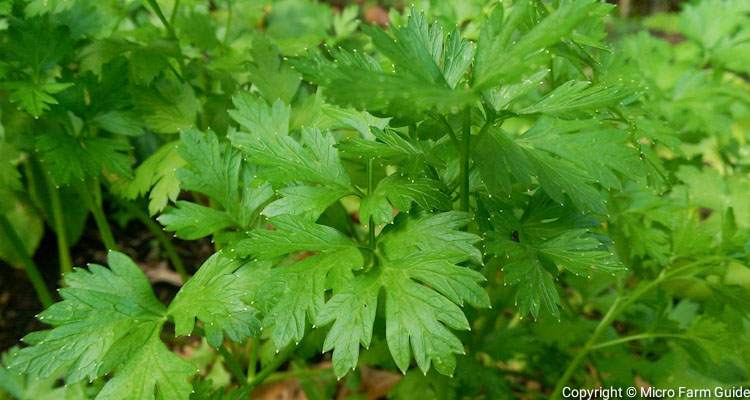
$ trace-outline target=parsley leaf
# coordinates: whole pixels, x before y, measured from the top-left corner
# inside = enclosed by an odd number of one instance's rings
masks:
[[[484,181],[491,192],[497,195],[502,195],[510,191],[513,177],[524,185],[531,185],[533,176],[537,178],[543,190],[556,201],[563,204],[568,197],[581,210],[606,213],[605,201],[595,184],[600,184],[606,188],[621,187],[617,173],[627,176],[640,170],[641,164],[634,148],[628,146],[629,138],[621,131],[604,127],[591,127],[580,122],[565,123],[549,119],[542,119],[530,129],[515,138],[499,129],[489,128],[479,138],[474,154]],[[600,151],[594,152],[586,150],[595,144]]]
[[[148,281],[139,268],[124,254],[111,251],[108,255],[109,269],[95,264],[89,265],[89,271],[78,269],[65,277],[66,286],[59,291],[64,301],[55,304],[38,316],[40,320],[51,325],[53,329],[30,334],[24,340],[31,345],[19,351],[13,358],[12,366],[35,376],[46,377],[62,369],[66,371],[66,382],[75,383],[86,378],[93,380],[106,374],[129,360],[129,353],[135,353],[163,324],[165,308],[154,296]]]
[[[282,134],[276,135],[269,132],[254,132],[250,133],[238,132],[231,133],[229,137],[233,144],[253,159],[256,164],[263,167],[259,172],[262,176],[275,183],[286,184],[299,181],[333,186],[342,189],[350,188],[351,182],[341,163],[334,145],[335,141],[331,134],[326,134],[315,128],[303,128],[301,134],[301,143],[290,136]]]
[[[131,173],[129,157],[124,153],[131,148],[126,142],[101,137],[91,138],[78,138],[62,133],[46,133],[36,137],[36,148],[41,154],[42,161],[49,165],[48,169],[57,184],[66,185],[76,181],[80,181],[98,176],[105,171],[124,177],[129,177]]]
[[[62,83],[54,82],[40,83],[22,81],[18,82],[9,82],[2,85],[11,90],[11,94],[9,98],[11,102],[18,103],[19,107],[26,111],[34,117],[37,118],[50,109],[50,105],[58,104],[58,100],[53,95],[62,91],[71,86],[71,83]]]
[[[224,209],[220,210],[185,201],[178,201],[175,208],[168,209],[158,219],[168,230],[173,231],[180,237],[194,239],[213,234],[230,227],[247,228],[258,215],[260,207],[272,197],[271,186],[266,184],[256,185],[249,171],[242,166],[240,153],[226,143],[221,144],[213,133],[205,134],[197,130],[191,129],[181,133],[181,143],[177,150],[180,156],[187,164],[178,170],[177,175],[183,189],[196,191],[205,194],[218,203]]]
[[[378,294],[381,288],[385,291],[386,337],[390,352],[399,369],[407,371],[412,353],[420,369],[426,373],[432,363],[441,374],[451,375],[456,365],[454,354],[464,353],[462,343],[448,328],[463,330],[469,329],[469,324],[459,306],[466,302],[478,307],[487,307],[491,304],[485,291],[477,284],[485,279],[480,273],[454,264],[470,260],[481,260],[481,256],[473,244],[479,241],[479,236],[455,230],[469,222],[468,215],[457,212],[448,212],[415,218],[403,217],[382,235],[381,246],[383,253],[383,262],[377,269],[354,278],[349,289],[334,294],[319,315],[318,324],[334,323],[324,342],[324,349],[333,349],[334,370],[339,377],[355,366],[359,352],[359,344],[369,346]],[[351,329],[351,335],[344,335],[344,329]]]
[[[308,78],[326,88],[326,94],[335,103],[352,106],[372,112],[398,116],[411,120],[429,110],[448,111],[461,109],[475,99],[473,93],[457,85],[470,65],[473,53],[471,45],[459,37],[457,30],[446,36],[438,24],[428,26],[424,15],[413,10],[406,26],[394,27],[391,35],[379,29],[366,27],[365,31],[371,38],[374,44],[394,65],[394,73],[385,72],[377,62],[366,54],[337,50],[332,52],[335,62],[328,61],[319,55],[306,60],[299,60],[294,64]]]
[[[179,142],[172,142],[164,145],[144,161],[136,168],[133,180],[127,183],[123,194],[130,199],[134,199],[145,193],[149,193],[149,213],[152,215],[164,209],[169,201],[175,202],[180,190],[180,183],[176,175],[177,170],[185,165],[185,161],[180,156],[177,150]]]
[[[278,51],[266,37],[258,35],[254,38],[250,52],[252,58],[252,62],[249,66],[248,71],[250,75],[250,79],[260,93],[267,101],[272,102],[279,100],[285,103],[290,103],[296,92],[301,80],[301,76],[287,65],[281,61]]]
[[[565,39],[583,21],[598,9],[608,6],[593,0],[562,2],[560,7],[545,16],[540,3],[528,2],[515,4],[506,17],[502,6],[495,8],[483,27],[477,47],[474,76],[474,88],[481,90],[495,86],[500,83],[511,83],[524,74],[529,66],[534,65],[533,58],[539,56],[540,51]],[[529,21],[537,22],[529,29]]]
[[[363,199],[360,208],[360,217],[362,221],[368,221],[372,215],[374,223],[379,225],[391,222],[393,218],[393,209],[408,211],[413,201],[423,209],[428,210],[438,209],[443,210],[449,209],[451,205],[450,198],[442,192],[436,182],[430,179],[422,178],[409,178],[392,175],[381,180],[373,192]]]
[[[243,300],[252,284],[253,276],[251,267],[229,258],[219,252],[208,259],[197,272],[180,290],[170,305],[167,313],[175,319],[175,334],[180,335],[189,335],[193,330],[196,318],[204,323],[207,341],[216,348],[222,343],[224,332],[233,341],[239,343],[249,336],[258,336],[260,323],[256,316],[256,310]]]
[[[552,279],[560,270],[567,270],[575,274],[589,277],[594,272],[614,273],[624,269],[612,252],[589,229],[594,226],[594,222],[584,215],[558,204],[551,198],[538,191],[526,203],[513,205],[488,198],[486,207],[492,230],[487,233],[486,247],[488,253],[498,257],[502,260],[506,283],[517,286],[516,303],[521,313],[530,313],[536,319],[542,306],[553,315],[557,316],[559,299],[556,288]],[[518,218],[515,212],[520,206],[522,212]]]

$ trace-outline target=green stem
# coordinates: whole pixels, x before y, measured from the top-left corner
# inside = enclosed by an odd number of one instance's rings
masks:
[[[370,249],[375,250],[376,243],[375,232],[375,225],[374,220],[372,216],[370,216],[368,223],[369,238],[368,242]],[[373,159],[369,158],[367,166],[368,188],[367,194],[370,195],[374,192],[373,171]]]
[[[572,376],[585,356],[598,346],[596,342],[601,335],[617,317],[645,294],[657,287],[665,281],[690,269],[703,264],[726,259],[726,257],[718,256],[708,258],[690,263],[671,269],[663,269],[658,277],[644,285],[637,288],[627,297],[618,296],[603,318],[596,327],[594,331],[582,348],[576,355],[558,380],[554,389],[549,398],[553,400],[559,399],[563,388]]]
[[[248,339],[251,346],[249,360],[248,364],[247,379],[246,383],[250,383],[255,378],[259,351],[259,340]]]
[[[180,0],[175,0],[171,13],[169,21],[170,25],[170,26],[174,26],[174,25],[178,11],[180,4]]]
[[[110,226],[107,220],[102,207],[101,190],[98,179],[94,179],[90,187],[90,191],[84,188],[83,195],[86,197],[89,204],[89,208],[92,213],[103,243],[108,250],[118,250],[118,248]]]
[[[177,40],[176,34],[172,26],[165,16],[163,12],[158,4],[156,0],[147,0],[148,3],[152,8],[155,13],[166,29],[169,35],[172,39]],[[176,7],[175,8],[172,13],[176,13]],[[177,6],[180,3],[175,3],[175,6]]]
[[[265,384],[289,380],[291,379],[310,378],[327,378],[334,379],[335,377],[332,368],[328,367],[327,368],[307,369],[302,369],[291,371],[280,372],[272,374],[265,380]]]
[[[128,202],[122,202],[123,206],[127,209],[129,213],[138,219],[155,237],[167,254],[173,267],[181,277],[183,284],[190,278],[182,261],[170,239],[164,233],[162,228],[141,209]]]
[[[7,218],[4,214],[0,214],[0,228],[7,239],[15,250],[23,265],[27,275],[33,286],[42,305],[46,308],[50,307],[53,303],[52,297],[46,285],[43,280],[35,263],[26,250],[23,242]]]
[[[230,373],[240,382],[245,382],[247,378],[246,378],[244,373],[240,364],[237,360],[227,348],[226,348],[222,342],[217,349],[217,350],[224,360]],[[205,338],[206,336],[205,330],[202,327],[195,325],[193,331],[197,334]]]
[[[463,139],[460,151],[460,169],[461,191],[461,203],[460,201],[461,210],[465,211],[469,211],[469,158],[471,131],[471,109],[467,108],[464,112],[463,131]]]
[[[563,388],[577,368],[583,359],[588,353],[599,337],[610,324],[618,314],[617,310],[622,298],[618,296],[613,303],[603,318],[596,327],[594,331],[582,348],[576,355],[558,380],[550,399],[559,399]]]
[[[227,47],[229,43],[230,31],[232,21],[233,13],[232,4],[232,0],[227,0],[227,21],[225,29],[225,34],[223,39],[223,43],[224,47]]]
[[[434,117],[436,121],[440,122],[444,127],[454,145],[456,149],[460,149],[460,143],[453,129],[448,121],[444,115],[438,115]]]
[[[217,350],[224,360],[227,367],[228,367],[229,371],[236,380],[241,383],[246,382],[247,378],[244,373],[240,364],[229,351],[225,346],[221,345]]]
[[[659,333],[643,333],[620,338],[613,340],[596,344],[591,347],[591,350],[599,349],[603,348],[617,345],[633,341],[655,338],[678,338],[687,339],[688,337],[684,335],[679,334]]]
[[[67,232],[63,210],[58,187],[53,182],[50,174],[45,174],[50,200],[52,222],[54,226],[58,251],[58,258],[60,270],[60,274],[63,275],[72,271],[72,260],[68,244]]]
[[[251,389],[261,384],[287,360],[295,350],[295,347],[290,345],[286,348],[273,360],[260,371],[246,386]]]

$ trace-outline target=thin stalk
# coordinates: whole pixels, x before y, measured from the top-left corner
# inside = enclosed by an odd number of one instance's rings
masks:
[[[23,242],[7,218],[4,214],[0,214],[0,229],[15,250],[23,265],[26,273],[33,286],[39,300],[45,308],[50,307],[53,303],[52,297],[47,287],[42,278],[38,268],[33,260],[26,250]]]
[[[224,360],[230,373],[240,382],[245,382],[246,378],[244,373],[240,364],[237,360],[227,348],[226,348],[222,342],[217,349],[217,350]],[[205,330],[201,327],[196,325],[193,330],[193,332],[205,338],[206,336]]]
[[[334,379],[335,376],[331,367],[324,367],[326,368],[308,369],[302,369],[291,371],[280,372],[271,374],[265,381],[266,384],[294,379],[307,378],[325,378]]]
[[[448,121],[445,117],[444,115],[439,115],[435,117],[435,121],[436,120],[443,124],[444,127],[454,145],[458,149],[460,149],[460,143],[453,129]]]
[[[65,218],[59,193],[59,188],[53,182],[50,175],[44,172],[48,190],[52,215],[51,216],[54,227],[58,252],[58,258],[60,270],[60,274],[63,275],[72,271],[72,260],[68,243],[67,232]]]
[[[239,383],[246,382],[247,378],[244,373],[240,364],[229,351],[226,347],[222,345],[217,350],[224,360],[227,367],[232,375]]]
[[[460,160],[461,200],[460,205],[462,211],[469,211],[469,158],[471,131],[471,109],[467,108],[464,112],[463,131],[463,139],[460,151]]]
[[[230,31],[233,16],[232,1],[233,0],[228,0],[226,1],[227,5],[227,21],[225,29],[225,34],[223,39],[223,43],[224,47],[227,47],[229,43]]]
[[[139,208],[128,202],[122,202],[122,203],[129,213],[138,219],[155,237],[165,251],[174,269],[177,271],[181,278],[183,283],[187,282],[190,276],[187,272],[183,262],[178,254],[176,249],[167,235],[165,235],[161,227],[143,211]]]
[[[558,380],[554,389],[549,398],[553,400],[559,399],[563,388],[567,383],[580,364],[584,357],[598,346],[596,342],[601,335],[617,317],[645,294],[657,287],[662,283],[672,277],[680,274],[702,264],[726,259],[726,257],[717,256],[719,257],[712,257],[686,264],[672,269],[663,269],[657,278],[644,285],[637,288],[627,297],[618,296],[603,318],[596,327],[594,331],[582,348],[576,355]]]
[[[180,3],[180,1],[176,0],[169,20],[167,20],[161,8],[156,0],[147,0],[147,2],[151,7],[166,29],[169,38],[175,41],[179,54],[179,55],[175,58],[180,67],[181,71],[184,71],[185,65],[178,38],[173,24],[177,14]],[[169,67],[181,82],[185,82],[183,77],[170,63]]]
[[[599,337],[619,313],[617,310],[622,299],[619,295],[613,303],[603,318],[596,327],[594,331],[582,348],[570,363],[562,375],[558,380],[556,385],[549,399],[559,399],[563,388],[577,368],[583,359],[588,353]]]
[[[260,371],[255,377],[255,378],[246,385],[250,390],[262,383],[286,361],[291,355],[294,351],[295,347],[290,345],[286,348],[273,360]]]
[[[102,206],[101,189],[96,178],[88,191],[84,188],[83,194],[87,199],[90,211],[91,211],[100,234],[103,243],[108,250],[118,250],[118,248],[110,226],[107,220]]]
[[[251,346],[250,351],[247,374],[247,378],[246,382],[249,383],[255,378],[257,366],[259,344],[259,340],[248,339]]]
[[[374,250],[376,245],[375,230],[375,225],[374,220],[372,216],[370,216],[368,223],[369,238],[368,242],[370,249]],[[374,190],[373,173],[373,158],[369,158],[367,166],[368,186],[368,195],[372,194]]]
[[[155,0],[146,0],[156,14],[159,19],[162,23],[166,29],[169,35],[172,39],[177,40],[176,34],[172,26],[165,16],[157,1]],[[176,6],[172,13],[176,13]],[[180,5],[176,1],[175,6]]]
[[[170,26],[174,26],[174,25],[180,4],[180,0],[175,0],[171,13],[169,21],[170,25]]]
[[[679,334],[659,333],[643,333],[620,338],[606,342],[602,342],[592,346],[591,350],[599,349],[603,348],[617,345],[633,341],[656,338],[678,338],[687,339],[688,337],[684,335]]]

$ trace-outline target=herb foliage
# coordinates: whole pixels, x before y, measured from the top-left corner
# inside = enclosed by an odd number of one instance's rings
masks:
[[[613,6],[596,0],[477,2],[461,12],[447,1],[390,13],[389,29],[360,22],[357,5],[333,11],[329,6],[306,0],[284,0],[265,7],[262,2],[161,2],[0,0],[0,259],[26,271],[46,309],[38,317],[49,329],[29,334],[1,359],[0,388],[15,398],[208,399],[245,397],[291,358],[289,371],[324,356],[333,364],[315,379],[299,378],[306,393],[331,393],[339,378],[356,388],[357,367],[367,366],[405,373],[390,396],[510,398],[531,390],[524,380],[542,385],[531,396],[557,398],[566,384],[632,386],[636,377],[659,387],[697,382],[714,386],[746,381],[750,377],[748,343],[750,187],[748,183],[749,59],[750,9],[741,0],[705,0],[684,6],[679,14],[654,15],[641,24],[680,39],[676,44],[612,19]],[[183,282],[171,300],[157,298],[145,273],[121,248],[109,221],[140,221],[151,232]],[[55,234],[63,283],[55,304],[32,258],[46,226]],[[107,253],[106,264],[73,269],[70,247],[79,241],[90,214]],[[213,243],[213,254],[200,265],[186,265],[162,228],[182,240]],[[204,338],[209,361],[172,351],[189,336]]]

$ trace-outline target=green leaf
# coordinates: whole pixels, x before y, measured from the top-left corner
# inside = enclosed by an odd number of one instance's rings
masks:
[[[519,218],[514,206],[488,198],[486,208],[490,225],[485,242],[487,253],[498,257],[505,273],[505,283],[516,286],[516,304],[522,314],[530,313],[536,319],[542,307],[554,316],[558,316],[559,297],[553,279],[559,271],[567,270],[575,274],[590,277],[592,273],[613,273],[624,270],[622,264],[599,238],[585,229],[595,226],[596,221],[588,220],[584,215],[572,208],[563,206],[541,192],[537,192],[524,204],[515,205],[523,210]]]
[[[231,99],[235,108],[228,110],[229,115],[244,128],[249,132],[267,135],[287,135],[288,131],[290,114],[290,107],[285,105],[281,100],[276,100],[270,108],[265,101],[247,92],[240,92]]]
[[[446,375],[452,375],[455,368],[455,354],[465,354],[462,343],[448,328],[460,330],[469,330],[469,324],[460,308],[455,304],[426,286],[418,284],[410,279],[408,273],[393,268],[383,278],[383,284],[386,288],[386,336],[390,352],[398,368],[404,373],[409,367],[412,353],[420,369],[425,373],[433,362],[437,371]]]
[[[319,55],[303,60],[299,60],[294,64],[308,79],[325,88],[326,97],[334,103],[344,106],[351,106],[371,112],[376,115],[398,116],[410,120],[415,120],[426,112],[434,109],[441,112],[454,112],[463,108],[475,99],[474,94],[462,88],[451,89],[442,77],[433,77],[437,68],[432,60],[433,67],[413,73],[396,74],[384,72],[376,62],[367,55],[339,50],[333,52],[334,61],[330,61]],[[380,32],[383,42],[392,42],[385,33]]]
[[[333,29],[337,38],[344,38],[354,33],[360,24],[360,20],[358,18],[360,10],[358,5],[352,4],[342,9],[339,14],[334,14],[332,23]]]
[[[129,74],[132,81],[137,84],[146,86],[151,84],[162,72],[168,70],[170,67],[168,56],[180,57],[179,50],[173,46],[167,43],[154,42],[156,44],[145,46],[137,46],[133,47],[130,53]]]
[[[134,179],[126,184],[124,191],[125,197],[132,200],[145,193],[149,193],[149,214],[153,215],[164,209],[169,201],[174,202],[179,194],[180,188],[180,182],[177,178],[177,170],[185,165],[185,161],[180,156],[177,151],[179,142],[175,141],[164,145],[151,155],[136,168]]]
[[[422,217],[414,219],[405,218],[402,223],[393,226],[386,236],[381,240],[380,244],[390,259],[396,259],[405,258],[423,252],[451,261],[468,259],[477,264],[482,264],[482,253],[473,245],[480,240],[477,235],[457,230],[470,222],[470,217],[466,213],[454,211],[436,214],[428,214]]]
[[[159,338],[159,329],[154,329],[145,340],[138,340],[139,346],[133,349],[131,354],[122,354],[127,358],[127,362],[117,369],[116,375],[106,383],[97,396],[96,400],[123,400],[136,398],[145,400],[164,399],[188,399],[194,389],[188,380],[191,376],[198,372],[192,364],[182,359],[168,349]]]
[[[505,264],[505,283],[517,286],[515,298],[515,304],[520,314],[525,315],[531,314],[536,320],[542,307],[553,316],[558,316],[560,300],[556,287],[551,275],[532,254],[515,254],[512,261],[508,260]]]
[[[254,302],[264,313],[263,325],[265,330],[271,332],[271,338],[277,349],[283,348],[292,341],[299,341],[304,337],[306,314],[313,322],[324,303],[326,290],[341,290],[352,277],[352,270],[361,268],[364,262],[360,251],[350,239],[333,228],[323,225],[319,225],[297,217],[287,215],[270,218],[272,229],[252,231],[249,238],[238,244],[241,253],[247,253],[259,260],[274,259],[283,255],[303,252],[317,252],[317,255],[301,254],[295,257],[298,261],[289,264],[285,263],[274,268],[256,268],[253,273],[254,279],[263,284],[250,291]]]
[[[524,74],[532,63],[532,59],[543,52],[540,51],[568,38],[575,28],[601,8],[608,6],[595,0],[565,1],[555,10],[542,18],[541,3],[533,2],[524,2],[514,3],[509,13],[505,15],[502,6],[496,7],[492,14],[484,24],[478,44],[474,73],[474,89],[483,90],[504,83],[511,83]],[[529,27],[529,22],[534,22],[533,26]]]
[[[32,204],[24,200],[13,192],[5,194],[6,188],[0,186],[0,200],[3,204],[0,207],[0,213],[4,214],[23,244],[23,250],[28,254],[35,254],[38,247],[44,234],[44,224],[43,220]],[[18,253],[18,249],[14,248],[11,241],[6,237],[4,233],[0,233],[0,259],[12,266],[19,267],[23,266],[23,262]]]
[[[625,269],[619,261],[614,257],[614,253],[608,251],[602,245],[600,241],[583,230],[570,230],[535,246],[538,254],[559,266],[578,275],[590,276],[590,271],[609,272],[621,271]]]
[[[388,119],[376,117],[364,111],[360,111],[350,108],[344,108],[325,103],[319,105],[320,111],[319,122],[319,126],[334,130],[337,129],[348,129],[355,130],[365,137],[369,136],[371,128],[383,129],[388,123]],[[319,98],[323,96],[316,96]],[[316,99],[316,102],[320,101]]]
[[[356,368],[359,356],[359,345],[369,349],[372,338],[372,332],[378,304],[378,295],[382,283],[377,274],[370,273],[357,278],[349,287],[333,296],[325,305],[317,316],[316,324],[323,326],[333,322],[323,344],[322,352],[327,352],[333,350],[334,372],[338,378]]]
[[[309,186],[302,185],[298,186],[292,186],[279,190],[281,198],[271,203],[263,209],[262,214],[269,217],[273,217],[286,214],[291,215],[297,215],[305,218],[311,221],[315,221],[330,205],[346,195],[350,194],[350,190],[346,189],[332,189],[328,187],[320,186]]]
[[[200,268],[196,274],[182,287],[169,307],[168,314],[174,318],[176,335],[188,335],[192,333],[196,319],[202,321],[209,344],[217,348],[223,341],[224,334],[234,342],[241,343],[245,338],[259,335],[260,323],[256,316],[256,310],[243,300],[252,286],[254,277],[250,267],[227,257],[220,252],[210,257]]]
[[[353,247],[354,243],[347,237],[334,228],[286,215],[269,219],[273,229],[259,230],[253,231],[244,243],[252,255],[260,260],[271,259],[287,254],[302,251],[331,252]]]
[[[534,104],[517,110],[518,114],[527,114],[540,113],[552,115],[569,115],[584,112],[596,112],[600,109],[615,105],[631,95],[632,93],[624,87],[620,86],[593,85],[589,82],[579,81],[569,81],[557,87]]]
[[[358,158],[379,160],[396,165],[412,162],[413,163],[426,158],[425,150],[416,144],[402,137],[397,131],[390,129],[382,129],[372,128],[371,131],[376,140],[369,140],[357,138],[342,141],[337,146],[342,154],[350,158]]]
[[[48,170],[57,184],[66,185],[73,182],[95,177],[106,171],[124,177],[129,177],[131,173],[129,157],[123,153],[130,149],[128,143],[111,139],[98,137],[94,138],[78,138],[60,132],[40,134],[36,139],[36,149],[41,155],[41,160],[48,165]]]
[[[253,40],[250,52],[252,59],[247,71],[249,73],[251,81],[265,99],[270,103],[280,100],[288,105],[293,98],[301,81],[301,76],[287,65],[281,61],[278,51],[266,37],[258,34]]]
[[[226,212],[185,201],[176,201],[176,207],[168,209],[156,219],[163,225],[165,230],[174,232],[177,237],[187,240],[193,240],[213,234],[233,225],[234,221]]]
[[[30,0],[24,9],[25,14],[29,17],[40,15],[48,13],[56,14],[71,8],[74,4],[74,2],[65,0]]]
[[[413,8],[406,26],[398,26],[391,29],[391,36],[381,29],[372,27],[366,27],[365,31],[371,38],[375,47],[393,62],[398,73],[414,77],[418,80],[438,85],[443,85],[447,84],[437,64],[442,54],[442,42],[443,36],[441,27],[437,24],[429,26],[423,13],[418,13]]]
[[[474,152],[474,156],[485,184],[492,194],[502,196],[510,193],[513,178],[528,187],[536,177],[545,192],[559,203],[565,203],[568,197],[581,210],[606,213],[605,200],[596,185],[600,185],[606,188],[620,188],[620,178],[617,174],[627,177],[642,173],[642,164],[634,147],[630,145],[628,135],[620,130],[584,121],[566,122],[542,118],[530,129],[521,135],[514,137],[499,129],[491,127],[483,132],[478,139]]]
[[[59,83],[55,82],[39,83],[24,81],[18,82],[9,82],[2,85],[11,90],[10,101],[14,103],[18,103],[19,107],[27,112],[37,119],[43,114],[50,109],[50,105],[58,104],[57,100],[53,95],[60,92],[73,85],[72,83]]]
[[[60,370],[65,370],[66,383],[74,383],[87,378],[92,380],[105,375],[123,363],[127,364],[132,354],[139,351],[149,337],[160,330],[165,312],[164,306],[154,296],[149,282],[141,270],[124,254],[111,251],[108,255],[109,269],[98,265],[89,265],[89,271],[78,269],[65,276],[65,286],[60,291],[63,301],[55,304],[39,315],[39,320],[53,326],[51,330],[33,333],[23,339],[30,345],[14,355],[11,367],[38,377],[47,377]]]
[[[366,33],[371,37],[375,46],[394,63],[396,75],[410,75],[422,81],[427,82],[440,86],[446,86],[453,89],[465,73],[472,61],[473,49],[470,43],[462,39],[457,29],[445,35],[442,28],[439,24],[428,25],[425,14],[412,9],[406,26],[395,27],[391,29],[392,37],[381,30],[373,28],[365,29]]]
[[[270,337],[277,350],[281,349],[293,341],[298,343],[305,335],[306,317],[311,321],[317,321],[317,316],[325,302],[325,295],[328,290],[333,290],[335,294],[347,282],[351,280],[352,270],[361,268],[364,262],[359,249],[350,246],[308,257],[291,265],[272,268],[261,292],[254,299],[261,304],[265,304],[265,316],[263,320],[264,331],[270,331]]]
[[[125,111],[114,110],[97,114],[91,121],[92,124],[112,133],[128,136],[139,136],[144,134],[142,123],[134,113]]]
[[[505,85],[485,91],[484,96],[491,105],[495,111],[505,110],[518,99],[522,99],[525,95],[537,89],[549,72],[546,68],[529,75],[519,83]]]
[[[232,144],[248,155],[254,163],[263,167],[261,174],[273,183],[290,184],[296,182],[305,182],[332,186],[337,189],[345,189],[351,187],[350,179],[340,161],[335,145],[335,140],[331,134],[325,134],[314,128],[303,128],[301,135],[301,143],[290,136],[281,134],[275,135],[263,132],[246,133],[242,132],[232,132],[229,136]]]
[[[477,165],[484,184],[492,195],[499,196],[506,195],[511,192],[512,178],[514,178],[523,184],[530,185],[531,177],[534,173],[533,166],[523,149],[515,143],[511,137],[501,130],[490,128],[480,135],[473,150],[473,158]]]
[[[333,358],[334,370],[337,376],[342,376],[356,365],[359,354],[359,344],[367,347],[371,341],[375,308],[381,287],[385,292],[386,338],[390,352],[399,369],[407,371],[412,353],[421,370],[426,373],[432,364],[441,374],[452,375],[456,361],[453,355],[464,353],[462,343],[449,329],[469,330],[469,324],[459,306],[466,302],[478,307],[487,307],[491,304],[485,291],[477,284],[485,279],[480,273],[455,264],[482,257],[473,245],[479,240],[478,236],[456,230],[468,222],[468,215],[456,211],[439,214],[427,215],[415,219],[403,217],[389,230],[384,230],[380,245],[383,252],[383,264],[371,272],[356,277],[342,290],[334,293],[319,315],[318,324],[334,323],[324,342],[324,351],[334,349]]]
[[[4,161],[0,161],[0,190],[8,190],[13,191],[22,189],[21,176],[15,165],[16,161],[20,158],[20,152],[16,147],[6,142],[0,141],[0,158]],[[3,137],[2,125],[0,125],[0,137]]]
[[[178,152],[187,164],[177,171],[177,177],[180,181],[183,189],[200,192],[216,200],[223,208],[235,214],[240,202],[240,193],[239,188],[241,164],[241,155],[226,144],[221,144],[214,133],[204,133],[194,129],[190,129],[183,132],[180,136],[181,144],[178,148]]]
[[[223,210],[216,209],[185,201],[178,201],[175,208],[169,209],[157,219],[165,225],[167,230],[176,231],[179,238],[195,239],[222,231],[227,228],[235,228],[246,229],[254,221],[263,205],[272,197],[273,193],[270,185],[266,184],[257,185],[248,167],[242,165],[241,154],[227,143],[220,143],[217,137],[212,133],[205,134],[195,129],[189,129],[181,134],[181,144],[178,148],[179,155],[187,164],[176,173],[183,189],[190,190],[202,193],[214,200]]]
[[[153,88],[136,90],[134,101],[137,112],[141,114],[147,127],[158,133],[176,133],[195,126],[195,122],[199,109],[199,105],[192,87],[186,83],[182,84],[164,79],[156,82]]]
[[[71,399],[87,399],[82,384],[76,384],[59,386],[58,381],[63,373],[58,373],[50,377],[42,379],[38,379],[18,372],[14,369],[7,367],[12,363],[12,359],[11,355],[18,351],[18,347],[14,347],[2,354],[0,361],[0,392],[4,395],[9,395],[18,400],[48,400]]]
[[[375,224],[379,225],[391,222],[393,218],[393,208],[403,211],[409,211],[413,202],[425,210],[431,211],[435,209],[445,210],[451,208],[451,199],[441,191],[436,181],[424,178],[409,178],[392,175],[380,181],[374,191],[362,200],[360,207],[360,217],[362,221],[369,221],[371,215]]]
[[[274,3],[269,12],[263,19],[266,24],[265,31],[268,37],[276,43],[284,54],[296,55],[318,45],[326,38],[331,27],[332,11],[328,4],[311,1],[287,0],[282,0]]]

